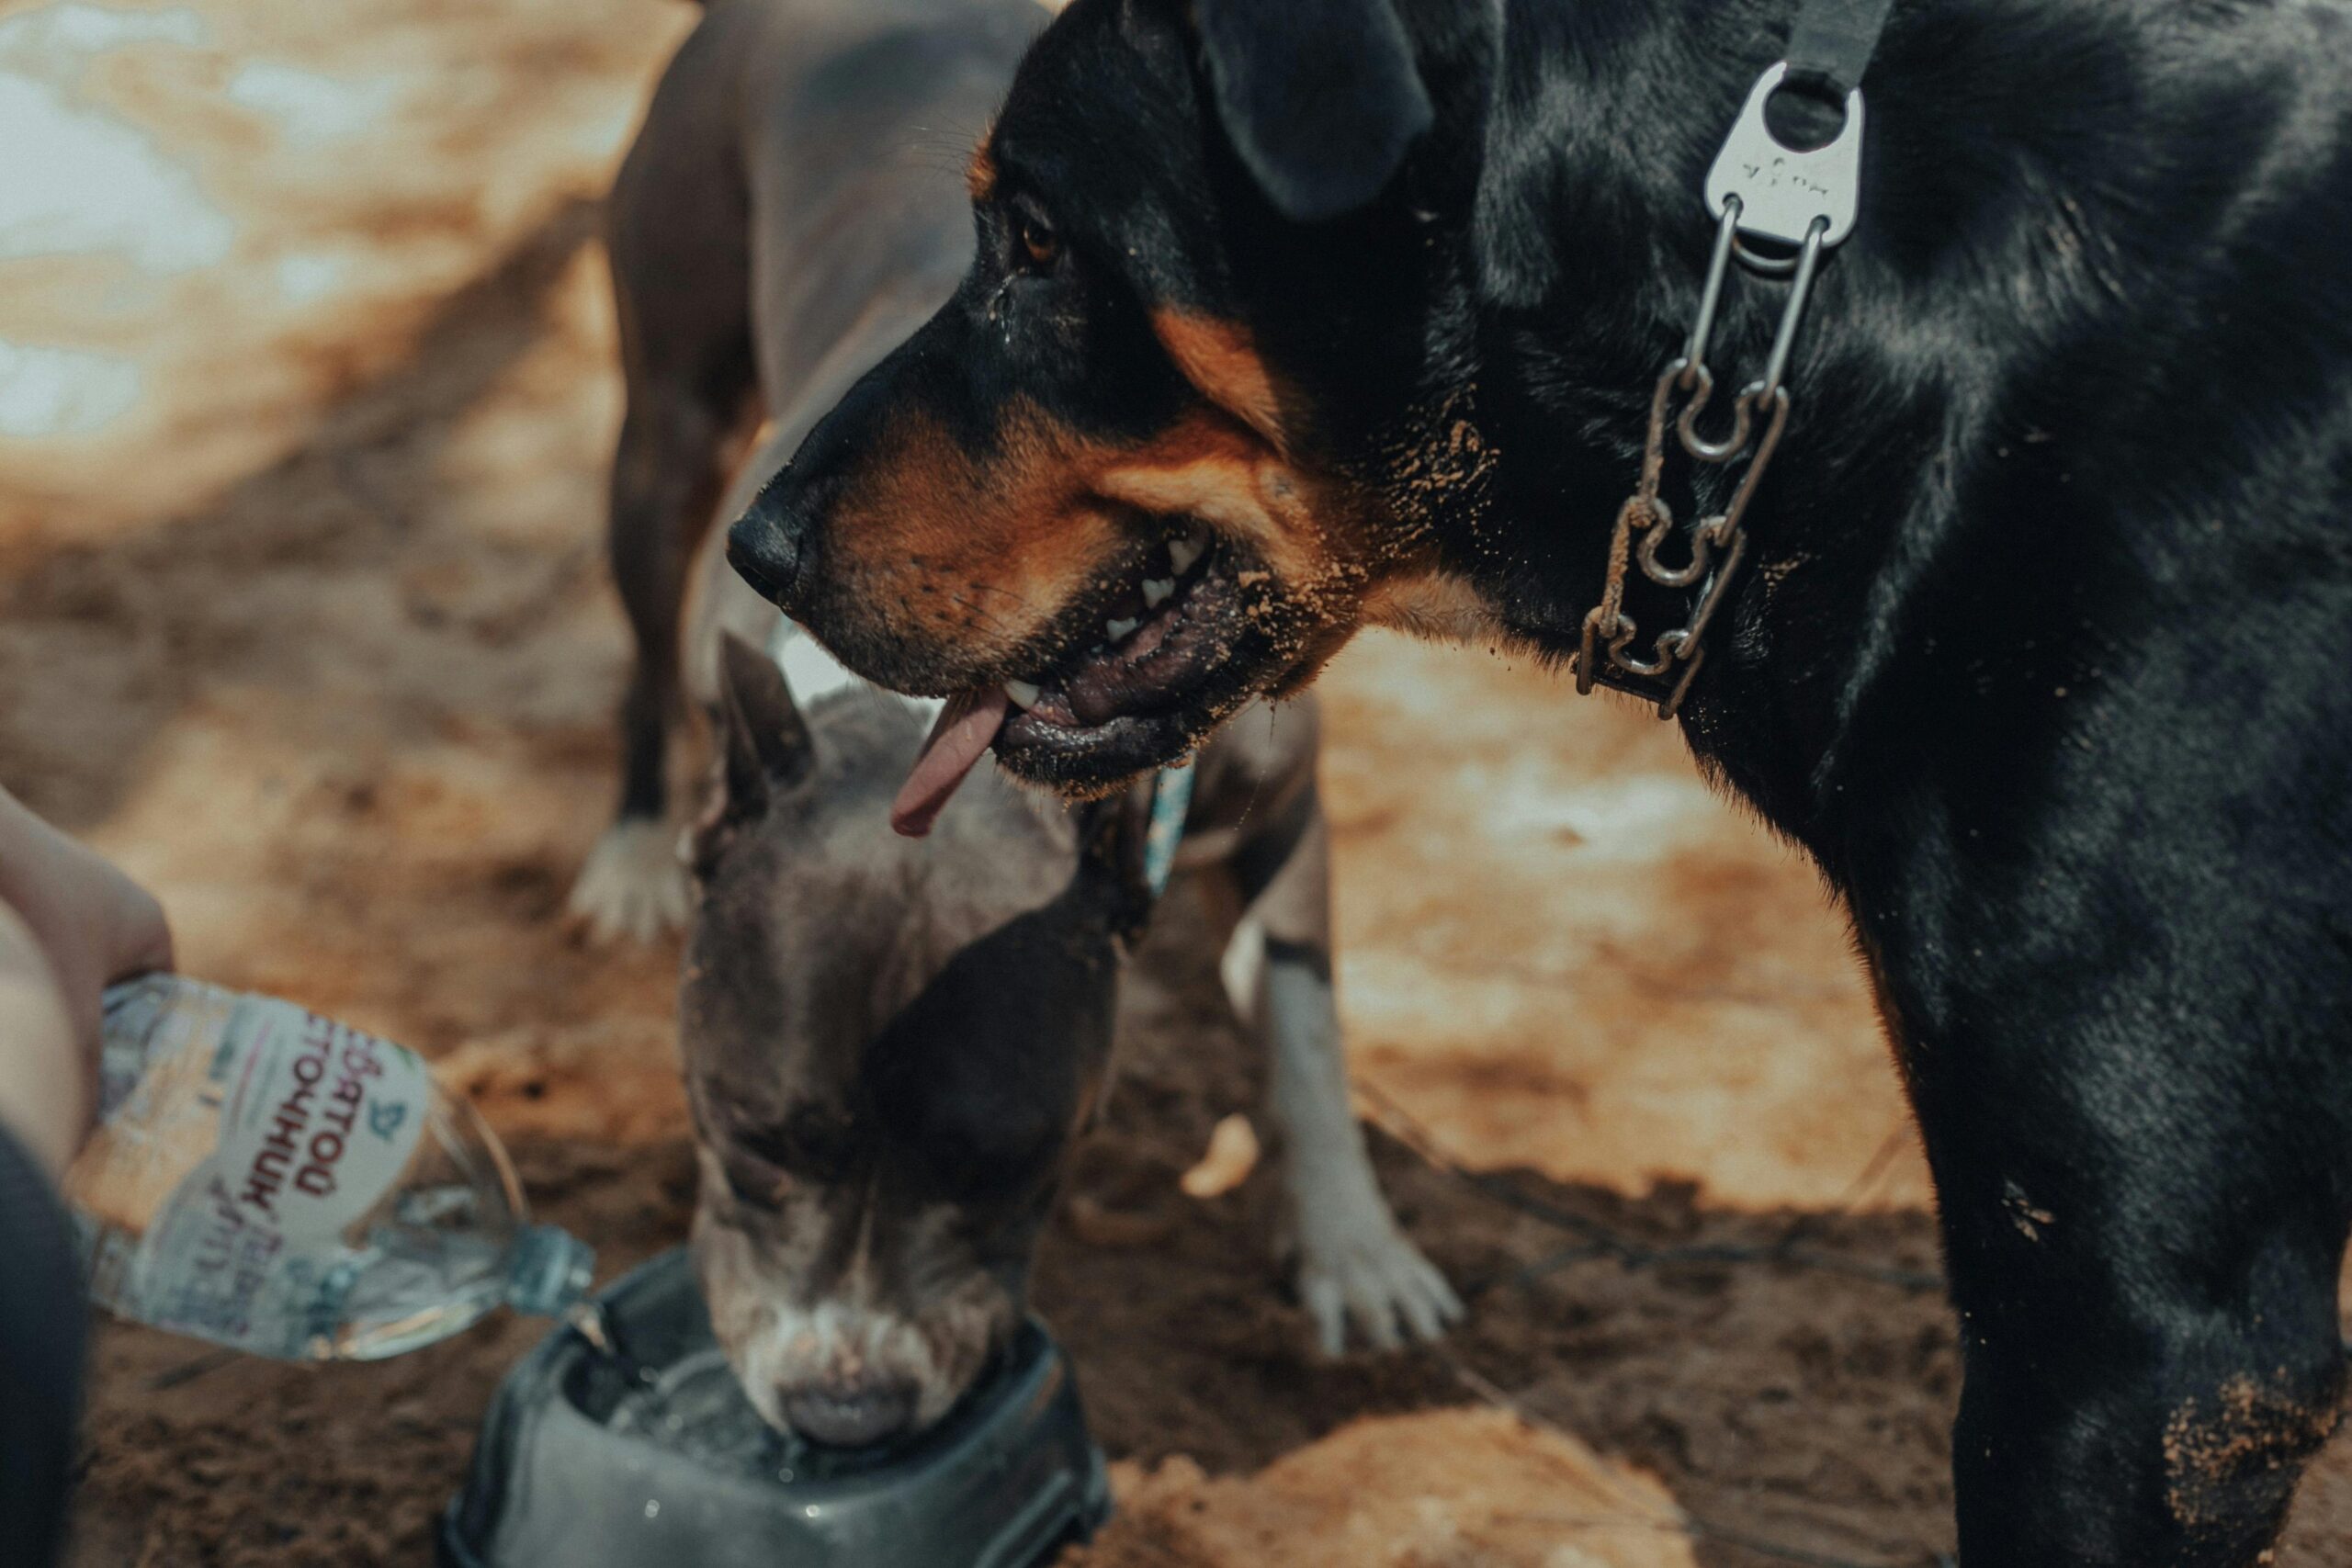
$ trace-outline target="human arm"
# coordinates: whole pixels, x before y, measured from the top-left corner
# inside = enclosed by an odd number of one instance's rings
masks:
[[[103,857],[50,826],[0,788],[0,1121],[51,1178],[61,1175],[87,1132],[93,1111],[102,990],[111,981],[173,965],[169,927],[155,898]]]

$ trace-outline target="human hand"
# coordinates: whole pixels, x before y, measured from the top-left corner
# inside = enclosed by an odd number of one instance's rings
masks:
[[[113,981],[173,965],[173,945],[168,925],[155,898],[99,854],[58,831],[0,789],[0,1117],[51,1170],[61,1170],[85,1138],[93,1109],[103,987]]]

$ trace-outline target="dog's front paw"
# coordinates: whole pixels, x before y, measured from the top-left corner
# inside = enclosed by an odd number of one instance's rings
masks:
[[[1320,1348],[1327,1357],[1343,1353],[1351,1330],[1376,1349],[1393,1349],[1408,1340],[1435,1341],[1464,1314],[1463,1304],[1441,1271],[1403,1234],[1376,1197],[1368,1208],[1351,1205],[1354,1213],[1301,1217],[1296,1281],[1300,1297],[1315,1325]]]
[[[614,823],[592,851],[569,897],[568,913],[599,944],[625,937],[643,942],[684,925],[691,901],[688,876],[675,848],[675,829],[662,821],[624,820]]]

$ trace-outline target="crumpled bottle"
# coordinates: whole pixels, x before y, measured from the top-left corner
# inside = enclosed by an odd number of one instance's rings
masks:
[[[105,998],[99,1125],[63,1181],[94,1299],[119,1315],[257,1354],[290,1359],[375,1359],[416,1348],[459,1332],[503,1304],[533,1314],[560,1314],[579,1300],[591,1277],[591,1250],[558,1227],[533,1225],[507,1156],[470,1104],[445,1093],[415,1054],[278,998],[243,994],[175,976],[153,976],[110,987]]]

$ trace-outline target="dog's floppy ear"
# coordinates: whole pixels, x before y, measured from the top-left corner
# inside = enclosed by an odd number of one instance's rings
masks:
[[[808,777],[815,763],[814,740],[794,701],[782,670],[764,651],[730,632],[722,634],[720,652],[720,721],[724,733],[723,799],[721,816],[738,821],[761,814],[774,792],[791,787]]]
[[[1434,110],[1394,0],[1196,0],[1195,13],[1217,112],[1240,157],[1278,210],[1294,220],[1317,222],[1368,205],[1395,175],[1410,143],[1432,124]]]

